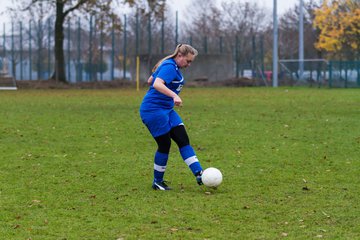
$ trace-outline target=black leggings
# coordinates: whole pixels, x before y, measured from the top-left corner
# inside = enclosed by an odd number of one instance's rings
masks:
[[[185,146],[190,144],[189,139],[189,138],[185,129],[184,125],[180,125],[173,128],[167,133],[163,135],[156,137],[155,138],[156,141],[158,146],[158,152],[164,153],[168,154],[170,150],[171,144],[171,138],[175,141],[179,148],[181,148]]]

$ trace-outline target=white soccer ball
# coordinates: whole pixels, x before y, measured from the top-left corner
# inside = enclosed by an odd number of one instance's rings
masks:
[[[202,174],[202,176],[201,178],[204,185],[208,187],[216,187],[220,185],[223,179],[222,174],[219,169],[212,167],[205,169]]]

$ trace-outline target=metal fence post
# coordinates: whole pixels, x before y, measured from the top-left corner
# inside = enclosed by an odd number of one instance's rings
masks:
[[[77,48],[77,65],[76,69],[77,75],[77,82],[81,82],[82,80],[82,73],[81,56],[81,21],[79,17],[78,20],[78,25]]]
[[[4,28],[6,28],[6,24],[4,22],[3,27],[3,40],[4,52],[4,56],[5,58],[7,53],[6,52],[6,37],[5,33],[6,29]]]
[[[99,68],[100,72],[100,80],[103,81],[103,69],[104,71],[103,64],[103,41],[104,35],[103,37],[104,33],[103,30],[104,26],[103,28],[103,23],[101,24],[100,35],[100,61],[99,65],[100,69]]]
[[[97,33],[98,35],[97,22],[98,20],[95,15],[94,20],[93,32],[94,42],[92,51],[93,50],[94,50],[93,55],[92,67],[92,71],[93,81],[97,81],[98,80],[99,64],[99,57],[97,53],[99,45],[98,41],[97,40]]]
[[[16,80],[16,68],[15,53],[14,55],[15,50],[14,47],[15,49],[14,42],[14,22],[10,23],[12,24],[11,37],[11,62],[12,70],[11,68],[12,75]]]
[[[151,16],[149,13],[148,20],[148,54],[151,55],[152,51],[151,47],[152,43],[151,27]]]
[[[348,72],[349,62],[344,62],[345,74],[345,88],[349,87],[348,86]]]
[[[164,54],[164,45],[165,37],[165,33],[164,24],[165,26],[164,20],[165,22],[164,17],[164,13],[162,13],[162,17],[161,32],[161,54]]]
[[[139,15],[138,10],[137,8],[136,17],[136,31],[135,29],[136,33],[136,44],[135,42],[136,47],[135,45],[136,56],[138,56],[140,51],[139,50]]]
[[[41,71],[42,66],[41,68],[42,56],[41,57],[42,44],[42,27],[41,20],[38,20],[37,40],[38,49],[37,50],[37,59],[36,64],[37,62],[37,80],[40,80],[42,78],[41,75],[42,69]]]
[[[204,36],[203,41],[203,46],[205,55],[206,54],[208,53],[208,47],[207,40],[207,36]]]
[[[176,15],[175,30],[175,46],[179,45],[178,44],[178,11],[176,11]]]
[[[219,38],[219,51],[221,55],[223,52],[223,38],[221,35]]]
[[[92,79],[92,68],[93,70],[92,65],[92,36],[93,32],[91,31],[93,31],[92,27],[93,19],[93,15],[91,15],[90,18],[90,25],[89,42],[89,58],[87,66],[88,81],[91,81]]]
[[[31,19],[29,22],[29,79],[32,80],[32,43],[31,45],[32,36],[31,32],[32,28]]]
[[[123,79],[126,79],[126,64],[127,54],[126,50],[127,46],[127,17],[128,16],[124,15],[124,44],[123,48],[124,46],[123,55]]]
[[[235,70],[236,68],[235,72],[236,70],[235,74],[236,78],[239,78],[239,40],[237,35],[236,34],[235,43]]]
[[[342,77],[342,75],[341,77],[342,73],[342,69],[343,67],[342,60],[341,60],[339,62],[338,60],[339,70],[340,75],[339,73],[340,77],[340,81]]]
[[[260,40],[260,54],[261,68],[262,74],[263,76],[265,72],[264,59],[264,37],[265,36],[261,35]]]
[[[111,51],[111,81],[115,80],[114,79],[114,75],[115,61],[115,34],[114,23],[114,19],[112,23],[111,40],[111,46],[112,44]]]
[[[254,34],[252,37],[252,77],[255,78],[256,72],[257,61],[256,46],[256,37]]]
[[[70,26],[70,20],[68,20],[67,33],[67,63],[68,77],[68,81],[71,82],[71,55],[70,57],[71,53],[71,48],[70,50],[71,46],[70,43],[71,39]]]
[[[23,80],[23,38],[22,34],[23,30],[22,22],[20,20],[20,34],[19,32],[20,36],[20,79]]]
[[[48,57],[47,61],[48,65],[47,64],[48,72],[48,76],[46,77],[50,78],[51,74],[51,33],[50,35],[51,31],[51,26],[50,17],[48,20],[48,54],[47,52]]]
[[[329,78],[329,88],[332,88],[332,68],[333,62],[331,61],[330,60],[328,64]]]
[[[357,86],[360,87],[360,61],[356,61],[357,76]]]

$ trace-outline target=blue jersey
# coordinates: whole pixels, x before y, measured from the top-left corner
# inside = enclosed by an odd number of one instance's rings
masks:
[[[164,61],[161,64],[153,74],[152,73],[153,81],[149,89],[144,98],[139,111],[150,111],[160,109],[171,109],[174,107],[174,103],[173,98],[169,97],[158,91],[153,87],[156,77],[160,78],[165,81],[165,86],[177,94],[179,94],[185,82],[183,77],[174,59],[171,58]]]

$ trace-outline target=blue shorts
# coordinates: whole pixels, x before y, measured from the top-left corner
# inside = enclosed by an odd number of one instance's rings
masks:
[[[175,127],[183,124],[182,121],[181,117],[177,114],[175,110],[171,109],[167,110],[163,110],[149,111],[140,111],[140,115],[143,122],[149,130],[150,132],[153,137],[157,137],[163,135],[167,133],[173,128]]]

